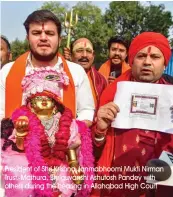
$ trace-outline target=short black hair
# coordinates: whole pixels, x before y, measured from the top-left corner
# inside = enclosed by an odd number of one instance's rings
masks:
[[[111,37],[108,41],[108,48],[110,51],[111,44],[114,43],[118,43],[124,45],[128,53],[129,46],[129,42],[122,37],[115,36],[117,37]]]
[[[61,33],[61,23],[57,17],[55,17],[57,16],[50,11],[48,10],[38,10],[36,11],[35,11],[28,16],[23,25],[24,25],[26,30],[27,34],[29,33],[29,25],[32,23],[37,23],[50,21],[54,22],[57,28],[58,35],[62,34]]]
[[[10,53],[11,49],[11,46],[8,40],[5,36],[1,35],[1,39],[4,40],[7,45],[8,50]]]

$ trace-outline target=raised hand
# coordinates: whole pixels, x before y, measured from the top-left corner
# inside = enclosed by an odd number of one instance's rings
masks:
[[[63,52],[63,56],[64,54],[65,59],[71,61],[71,53],[69,48],[65,48],[64,46]]]
[[[100,107],[97,113],[97,129],[100,131],[105,131],[109,127],[111,123],[117,115],[118,112],[120,111],[118,106],[112,102],[108,103]]]

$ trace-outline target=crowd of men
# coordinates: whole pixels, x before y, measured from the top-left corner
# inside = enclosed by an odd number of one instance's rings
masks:
[[[148,161],[152,159],[158,159],[163,150],[167,151],[173,154],[173,134],[152,130],[137,128],[123,129],[111,127],[112,122],[121,112],[121,108],[113,101],[118,88],[118,83],[123,81],[145,83],[173,85],[173,77],[163,74],[164,70],[168,64],[171,56],[171,50],[167,38],[160,33],[152,32],[143,32],[133,39],[130,45],[123,39],[119,37],[112,37],[108,42],[109,56],[107,61],[101,65],[98,72],[93,64],[95,56],[93,43],[87,38],[79,38],[71,43],[70,49],[64,47],[64,54],[62,55],[58,52],[61,38],[61,24],[58,18],[51,12],[47,10],[39,10],[30,14],[27,18],[24,23],[29,44],[30,50],[22,55],[13,62],[11,62],[11,51],[9,42],[5,37],[1,36],[1,51],[0,90],[1,97],[0,106],[0,119],[10,118],[14,110],[22,105],[24,96],[22,92],[21,84],[23,77],[36,68],[47,67],[51,67],[66,72],[70,82],[68,88],[60,87],[64,105],[72,110],[74,118],[85,122],[88,127],[93,131],[91,136],[94,148],[95,166],[109,168],[113,167],[136,166],[145,166]],[[108,189],[104,187],[100,188],[94,187],[89,196],[94,197],[171,197],[173,194],[173,187],[159,186],[154,190],[140,187],[133,190],[127,187],[112,189]],[[137,176],[146,175],[141,172],[124,172],[123,170],[119,172],[104,172],[96,174],[102,176],[106,175],[111,177],[120,175],[128,177],[134,174]],[[105,185],[110,184],[117,185],[121,185],[122,181],[114,179],[110,180],[106,179],[96,180],[96,183]],[[131,183],[140,185],[144,180],[140,181],[126,181],[126,184]],[[127,102],[125,98],[123,102]]]

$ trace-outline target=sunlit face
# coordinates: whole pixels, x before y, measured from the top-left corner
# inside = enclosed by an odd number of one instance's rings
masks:
[[[86,71],[90,70],[91,67],[93,63],[94,59],[94,52],[93,47],[91,43],[88,39],[84,38],[83,38],[76,40],[77,41],[73,44],[72,57],[72,61],[82,66]]]
[[[30,49],[32,53],[32,54],[35,58],[36,59],[42,61],[49,61],[53,59],[55,57],[58,50],[60,39],[59,34],[58,36],[57,28],[54,22],[50,21],[42,23],[32,23],[29,25],[28,42],[29,40]]]
[[[10,55],[11,54],[8,49],[8,47],[5,41],[1,38],[1,42],[0,49],[1,47],[0,57],[1,67],[7,63],[11,60]]]
[[[161,77],[165,67],[164,58],[164,57],[161,51],[156,47],[151,45],[152,46],[148,46],[140,50],[136,55],[133,62],[132,69],[132,74],[136,81],[147,82],[155,82]]]
[[[112,43],[109,51],[109,58],[110,58],[113,65],[118,65],[120,64],[126,59],[127,55],[127,50],[125,46],[119,43]]]
[[[40,114],[43,113],[43,114],[48,112],[52,112],[55,107],[55,102],[52,98],[45,96],[37,96],[31,99],[31,106],[34,110],[35,113],[38,114],[36,113]]]

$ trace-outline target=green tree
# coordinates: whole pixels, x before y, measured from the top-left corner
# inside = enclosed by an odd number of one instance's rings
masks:
[[[112,29],[108,28],[107,24],[104,21],[104,19],[100,8],[94,5],[90,2],[78,2],[73,8],[73,14],[77,13],[78,15],[78,21],[77,25],[74,28],[72,32],[71,41],[72,41],[78,38],[85,37],[86,37],[91,40],[95,48],[95,53],[96,55],[95,62],[100,62],[100,63],[104,62],[107,57],[107,52],[106,50],[107,42],[109,38],[113,33],[112,34]],[[69,17],[70,13],[68,12],[70,11],[69,7],[62,4],[58,2],[45,2],[41,8],[42,9],[47,9],[53,12],[60,20],[62,24],[62,37],[61,48],[65,47],[66,46],[67,38],[67,31],[64,26],[65,14],[67,12]]]
[[[20,56],[22,54],[29,50],[28,40],[27,42],[27,40],[21,41],[17,39],[15,41],[11,42],[11,49],[13,57],[13,61],[17,59],[16,58]]]
[[[150,3],[146,6],[142,5],[141,2],[127,2],[123,1],[121,2],[111,2],[109,5],[109,9],[106,10],[105,17],[105,22],[108,24],[109,28],[113,28],[115,32],[119,35],[123,35],[126,39],[130,41],[137,35],[145,31],[152,31],[159,32],[163,34],[167,37],[169,36],[169,29],[173,24],[171,13],[172,12],[166,11],[164,5],[158,5],[160,6],[153,5]]]
[[[65,3],[63,4],[59,2],[53,1],[55,2],[44,2],[42,7],[39,9],[45,9],[49,10],[55,14],[61,22],[64,29],[64,25],[63,21],[64,23],[64,18],[65,14],[69,9],[69,8],[68,4]]]
[[[145,7],[141,2],[114,1],[109,4],[109,7],[106,11],[104,15],[100,8],[92,4],[92,2],[79,2],[73,7],[74,13],[78,13],[78,22],[76,26],[73,30],[71,41],[82,37],[86,37],[91,40],[94,46],[95,50],[95,61],[98,65],[104,62],[107,58],[107,43],[110,37],[117,35],[122,36],[126,39],[130,41],[137,35],[142,32],[147,31],[152,31],[159,32],[163,34],[167,37],[169,36],[169,30],[173,24],[171,13],[169,11],[165,11],[164,5],[155,6],[150,3]],[[66,46],[67,38],[67,31],[64,25],[65,15],[66,11],[68,14],[70,10],[68,4],[63,4],[59,2],[45,2],[40,9],[47,9],[51,11],[58,17],[62,24],[62,39],[60,51],[62,52],[63,48]],[[15,59],[24,52],[28,50],[28,45],[27,41],[20,41],[16,39],[12,44],[13,59]],[[173,48],[173,41],[170,40],[171,44]]]
[[[107,58],[107,49],[106,51],[107,46],[107,42],[109,38],[113,35],[112,29],[108,27],[106,23],[104,22],[104,18],[103,16],[100,8],[94,5],[90,2],[80,2],[75,6],[74,7],[75,11],[78,13],[79,17],[79,21],[76,28],[74,36],[75,39],[82,37],[86,37],[91,40],[94,46],[95,50],[95,62],[99,64],[104,62]]]

